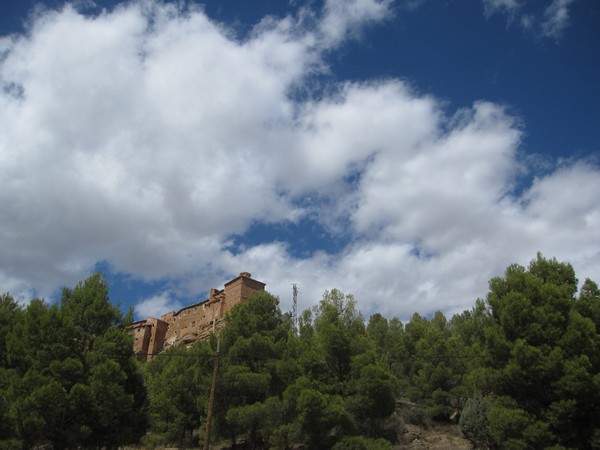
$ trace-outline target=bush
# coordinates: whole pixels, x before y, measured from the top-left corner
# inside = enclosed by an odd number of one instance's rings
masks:
[[[419,407],[415,405],[410,406],[401,408],[399,412],[400,417],[404,423],[417,426],[428,428],[430,424],[429,419],[427,415],[424,410]]]
[[[466,439],[470,441],[476,449],[487,449],[492,445],[492,441],[489,430],[489,421],[488,416],[491,403],[489,399],[484,397],[477,391],[466,403],[461,415],[459,422],[461,430]]]
[[[372,439],[366,438],[362,436],[353,436],[344,438],[333,446],[332,450],[392,450],[392,444],[388,441],[382,438],[376,439]]]

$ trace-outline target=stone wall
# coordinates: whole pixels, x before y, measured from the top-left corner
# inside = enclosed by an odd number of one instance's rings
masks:
[[[177,312],[170,312],[164,315],[160,319],[150,318],[133,323],[128,329],[134,338],[134,351],[141,360],[150,360],[154,354],[159,353],[170,346],[182,342],[189,346],[199,340],[208,338],[211,334],[216,332],[223,326],[225,315],[236,305],[247,300],[254,293],[264,291],[265,284],[251,278],[251,274],[243,271],[239,276],[226,283],[223,290],[211,289],[208,299],[184,308]]]

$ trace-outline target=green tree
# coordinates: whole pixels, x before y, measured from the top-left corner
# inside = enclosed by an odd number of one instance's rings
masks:
[[[329,448],[345,436],[363,434],[377,438],[384,437],[392,441],[397,440],[398,422],[391,418],[395,410],[396,379],[389,371],[387,361],[383,353],[387,335],[387,322],[382,316],[375,316],[370,322],[369,334],[353,297],[338,290],[325,291],[320,303],[310,311],[301,314],[298,361],[304,375],[286,390],[283,403],[288,416],[292,418],[289,423],[297,439],[309,448]]]
[[[0,297],[0,449],[7,449],[16,447],[19,445],[16,441],[14,418],[11,412],[15,399],[12,387],[17,384],[19,377],[18,373],[13,368],[9,366],[9,359],[7,341],[11,335],[15,323],[19,322],[23,313],[17,302],[8,294],[2,294]]]
[[[404,335],[404,324],[397,318],[392,318],[388,323],[387,332],[384,343],[384,360],[387,364],[388,370],[397,377],[401,375],[403,367],[408,357],[407,351],[403,343]]]
[[[367,334],[375,346],[378,357],[383,361],[387,362],[389,356],[387,350],[386,341],[388,340],[389,330],[389,325],[387,319],[380,314],[376,313],[370,317],[367,327]]]
[[[595,282],[588,278],[587,278],[581,288],[578,300],[576,303],[575,307],[582,316],[592,320],[596,328],[596,332],[600,332],[600,290]]]
[[[571,265],[543,258],[540,254],[526,269],[517,265],[508,266],[504,276],[492,279],[486,301],[490,319],[484,332],[484,341],[490,355],[489,368],[494,373],[486,379],[487,384],[479,387],[485,391],[492,390],[497,396],[489,411],[489,431],[495,443],[505,448],[543,448],[550,445],[559,445],[569,448],[590,448],[600,429],[600,388],[598,370],[598,353],[600,338],[592,317],[591,307],[586,304],[589,298],[594,298],[594,283],[587,282],[583,293],[576,299],[577,280]]]
[[[109,299],[109,290],[107,282],[102,274],[97,273],[76,285],[73,289],[63,288],[61,302],[61,309],[65,318],[76,326],[78,343],[85,349],[90,348],[95,338],[102,335],[111,327],[121,324],[121,313],[118,308],[112,305]]]
[[[2,294],[0,297],[0,366],[5,366],[8,364],[7,345],[7,338],[13,326],[18,320],[18,315],[22,312],[17,302],[8,294]]]
[[[294,379],[297,370],[288,346],[293,334],[290,317],[281,313],[278,299],[267,292],[254,294],[247,302],[237,305],[231,310],[226,319],[226,325],[221,333],[222,362],[219,379],[216,424],[222,435],[226,429],[234,445],[239,434],[246,433],[250,436],[250,444],[253,448],[268,439],[273,431],[280,425],[269,412],[268,405],[273,405],[277,403],[289,381]]]
[[[55,449],[86,447],[97,445],[109,447],[135,442],[145,431],[145,389],[133,355],[131,337],[122,329],[117,327],[121,314],[109,302],[106,284],[101,277],[95,275],[76,286],[74,290],[64,289],[61,305],[48,305],[42,300],[34,299],[23,309],[18,308],[8,296],[1,298],[0,307],[10,316],[10,322],[0,322],[1,353],[0,358],[0,415],[3,432],[5,425],[8,432],[0,437],[0,443],[9,448],[51,447]]]
[[[207,341],[199,341],[189,351],[183,345],[171,347],[144,365],[144,372],[148,391],[149,405],[149,418],[151,433],[150,442],[156,444],[182,447],[198,445],[197,436],[194,431],[199,429],[205,420],[215,352]]]
[[[343,398],[339,395],[321,392],[319,383],[312,381],[305,377],[300,377],[296,382],[287,388],[283,398],[287,416],[293,419],[288,429],[293,441],[302,443],[312,449],[328,449],[346,433],[351,432],[353,427],[353,420],[345,405]]]
[[[293,445],[302,445],[306,448],[328,449],[345,437],[364,433],[376,441],[383,436],[388,442],[397,440],[398,422],[394,415],[396,387],[396,379],[377,355],[376,346],[369,337],[361,314],[357,311],[354,299],[335,289],[325,293],[318,306],[301,314],[297,335],[293,332],[290,317],[280,313],[277,299],[266,293],[255,295],[246,302],[233,308],[221,333],[222,363],[219,380],[216,410],[217,433],[222,436],[228,433],[234,446],[239,435],[248,435],[250,448],[264,446],[275,449],[286,449]]]
[[[402,335],[401,344],[404,349],[402,355],[404,359],[397,364],[401,367],[399,375],[403,392],[411,399],[424,407],[429,417],[438,420],[446,421],[460,412],[467,398],[463,381],[468,368],[466,361],[463,357],[467,355],[467,349],[452,323],[449,323],[441,312],[436,312],[430,321],[417,314],[413,315],[410,322],[406,324]]]
[[[366,330],[362,316],[356,308],[356,303],[352,295],[348,295],[336,289],[325,292],[321,301],[314,309],[315,332],[317,336],[317,343],[324,353],[328,371],[328,380],[342,382],[347,379],[350,373],[350,365],[352,357],[367,350],[370,346],[366,336]]]

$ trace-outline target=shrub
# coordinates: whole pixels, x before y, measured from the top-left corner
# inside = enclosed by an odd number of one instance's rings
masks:
[[[353,436],[351,437],[346,437],[333,446],[332,450],[392,450],[392,444],[383,438],[375,439],[366,438],[362,436]]]
[[[461,415],[459,422],[461,430],[466,439],[472,443],[475,448],[482,449],[490,448],[492,441],[489,430],[489,422],[488,415],[491,404],[491,402],[488,398],[484,397],[477,391],[466,403]]]

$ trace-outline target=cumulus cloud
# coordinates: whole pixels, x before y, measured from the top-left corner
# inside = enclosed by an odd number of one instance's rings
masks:
[[[135,309],[136,318],[141,319],[141,318],[152,317],[159,318],[167,312],[172,311],[176,311],[182,308],[183,306],[179,301],[171,297],[170,293],[164,292],[143,300],[136,304]]]
[[[513,261],[525,264],[539,251],[573,263],[582,276],[597,276],[600,268],[598,188],[600,173],[592,161],[566,163],[516,190],[528,168],[518,157],[522,125],[501,106],[483,101],[449,113],[438,99],[418,93],[398,79],[332,85],[319,97],[299,98],[295,93],[326,67],[326,56],[365,25],[389,16],[390,3],[376,0],[330,1],[319,15],[305,10],[297,16],[264,19],[241,41],[224,25],[210,20],[202,10],[149,1],[128,3],[90,18],[71,7],[39,13],[25,34],[0,39],[0,204],[4,205],[0,223],[0,282],[4,289],[25,297],[34,292],[48,296],[60,286],[75,284],[103,260],[116,272],[141,280],[169,279],[173,288],[136,305],[137,316],[156,315],[182,307],[177,295],[191,297],[248,269],[288,306],[291,282],[301,286],[301,309],[317,302],[324,290],[336,287],[355,294],[364,313],[380,312],[405,318],[416,312],[455,312],[471,306],[486,290],[487,280]],[[242,235],[254,224],[282,224],[314,220],[331,233],[345,233],[347,245],[334,254],[317,249],[307,257],[292,256],[293,242],[271,242],[234,248],[231,236]]]
[[[356,295],[363,310],[408,318],[415,311],[426,313],[440,309],[446,312],[460,312],[485,293],[489,278],[499,274],[512,262],[527,264],[537,251],[571,262],[587,276],[593,276],[600,269],[597,223],[600,211],[594,195],[600,181],[600,172],[592,162],[581,161],[563,165],[547,175],[538,177],[520,196],[515,194],[526,168],[517,156],[522,132],[519,121],[507,114],[501,106],[482,101],[447,118],[433,98],[417,96],[400,83],[393,82],[345,87],[343,96],[320,104],[311,114],[310,139],[316,134],[323,140],[317,148],[326,149],[318,158],[332,170],[344,170],[336,164],[368,157],[357,186],[344,192],[333,190],[346,211],[335,210],[335,217],[349,217],[355,241],[339,254],[316,253],[311,259],[293,259],[283,244],[272,244],[251,248],[230,261],[257,268],[275,282],[271,287],[289,301],[290,284],[301,280],[302,297],[312,304],[326,288],[345,286]],[[371,116],[353,121],[353,112],[371,110]],[[335,138],[327,139],[335,131]]]
[[[336,45],[347,38],[348,34],[358,32],[366,23],[379,21],[390,15],[391,0],[330,0],[325,2],[323,17],[319,25],[319,30],[322,34],[323,41],[329,45]]]

